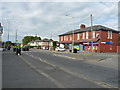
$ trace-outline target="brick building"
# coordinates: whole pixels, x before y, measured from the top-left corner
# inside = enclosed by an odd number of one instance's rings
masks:
[[[92,30],[91,27],[86,27],[85,25],[81,24],[80,27],[80,29],[78,29],[64,33],[64,34],[59,35],[59,42],[60,44],[64,44],[64,46],[65,48],[70,50],[75,49],[77,49],[79,51],[87,51],[102,52],[117,52],[118,38],[118,34],[119,32],[113,29],[100,25],[98,25],[92,26]]]
[[[3,28],[0,22],[0,47],[2,47],[2,38],[1,37],[3,33]]]

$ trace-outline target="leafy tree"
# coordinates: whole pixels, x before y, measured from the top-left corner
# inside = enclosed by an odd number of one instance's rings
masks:
[[[22,39],[22,43],[25,45],[27,45],[30,41],[41,40],[41,38],[36,36],[26,36]]]
[[[12,42],[10,41],[6,41],[5,44],[7,45],[11,45]]]
[[[53,49],[54,51],[57,46],[57,41],[53,41]]]
[[[7,41],[2,43],[2,47],[7,47],[7,46],[12,44],[12,42],[11,41]]]

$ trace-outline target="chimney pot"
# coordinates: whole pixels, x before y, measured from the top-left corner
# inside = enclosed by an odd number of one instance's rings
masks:
[[[86,28],[87,27],[83,24],[81,24],[80,27],[80,29]]]

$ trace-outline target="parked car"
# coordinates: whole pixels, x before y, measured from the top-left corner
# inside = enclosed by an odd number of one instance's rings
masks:
[[[56,47],[56,49],[54,50],[59,51],[66,51],[66,49],[61,47]]]
[[[24,46],[22,49],[22,51],[29,51],[29,47],[28,46]]]
[[[2,48],[0,48],[0,52],[1,52],[5,49]]]

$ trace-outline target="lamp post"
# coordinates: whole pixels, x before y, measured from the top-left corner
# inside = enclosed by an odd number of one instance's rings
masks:
[[[92,54],[93,52],[93,30],[92,25],[93,27],[92,22],[92,13],[91,15],[91,36],[92,48]]]
[[[9,33],[10,23],[10,19],[8,22],[8,42],[9,40]]]
[[[72,51],[73,53],[74,45],[74,30],[73,28],[72,35]],[[73,25],[74,23],[74,17],[67,15],[65,15],[72,18],[73,20]]]
[[[15,41],[17,44],[17,28],[16,31]]]

